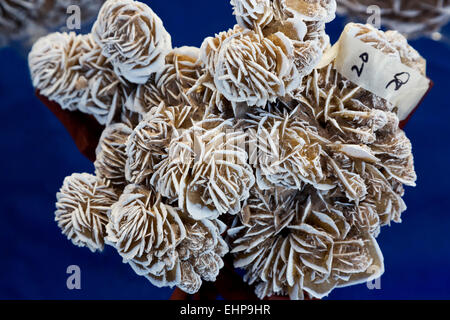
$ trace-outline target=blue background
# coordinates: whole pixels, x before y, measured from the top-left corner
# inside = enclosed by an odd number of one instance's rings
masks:
[[[55,194],[60,187],[65,176],[78,172],[93,172],[93,165],[79,153],[66,130],[46,107],[37,100],[29,79],[25,49],[0,48],[0,241],[0,299],[168,299],[172,290],[153,287],[148,281],[134,273],[111,248],[107,247],[103,253],[93,254],[87,249],[73,246],[61,233],[54,221]],[[413,145],[418,179],[416,188],[407,188],[405,199],[409,209],[403,215],[403,223],[384,228],[378,240],[385,259],[386,273],[381,277],[381,290],[369,290],[365,284],[333,291],[327,299],[450,299],[450,200],[449,193],[450,175],[449,171],[450,159],[450,88],[448,81],[450,71],[449,46],[423,38],[411,43],[428,61],[428,75],[436,84],[405,130]],[[172,37],[174,46],[190,45],[199,46],[205,37],[227,29],[235,23],[228,0],[164,1],[146,1],[161,18]],[[73,264],[81,267],[81,290],[66,289],[67,267]],[[344,25],[343,19],[338,18],[326,27],[333,42],[337,39]]]

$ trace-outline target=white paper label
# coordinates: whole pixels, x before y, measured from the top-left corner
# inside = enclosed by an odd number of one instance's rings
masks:
[[[335,69],[346,78],[361,87],[390,102],[398,107],[398,116],[400,120],[405,120],[413,110],[420,102],[429,89],[430,85],[430,80],[417,71],[403,64],[394,57],[385,54],[379,50],[364,42],[351,36],[345,31],[337,44],[327,52],[319,65],[320,68],[335,60]]]

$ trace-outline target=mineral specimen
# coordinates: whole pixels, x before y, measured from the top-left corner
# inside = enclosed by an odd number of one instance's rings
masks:
[[[96,175],[108,181],[113,185],[125,187],[125,165],[127,157],[126,152],[126,142],[133,131],[130,127],[122,123],[117,123],[109,126],[104,130],[100,139],[96,152],[96,160],[94,163],[96,170]]]
[[[66,178],[60,191],[57,196],[55,219],[65,235],[76,245],[81,247],[86,246],[92,251],[103,250],[106,224],[108,223],[107,213],[110,208],[118,199],[118,194],[105,180],[89,174],[86,173],[82,174],[74,174]]]
[[[136,1],[130,0],[123,0],[121,1],[107,1],[102,8],[96,21],[92,29],[92,35],[96,42],[102,49],[102,54],[111,61],[117,75],[122,76],[131,82],[136,83],[145,83],[151,74],[160,70],[164,64],[164,58],[171,49],[171,39],[158,16],[146,5]]]
[[[374,238],[368,233],[358,229],[347,222],[343,213],[346,209],[344,205],[340,206],[324,198],[316,188],[309,188],[301,191],[275,187],[264,191],[255,187],[242,212],[242,217],[235,227],[227,231],[234,240],[231,253],[236,254],[235,266],[247,268],[246,280],[251,284],[256,284],[256,293],[261,298],[275,294],[289,294],[291,299],[304,299],[304,290],[312,296],[320,298],[326,295],[335,287],[370,278],[369,267],[376,267],[382,272],[383,258]]]
[[[130,184],[125,189],[118,201],[111,208],[107,230],[106,241],[114,246],[127,263],[131,265],[138,275],[142,275],[158,286],[176,285],[189,293],[194,293],[198,291],[203,279],[213,282],[223,264],[221,257],[228,251],[228,247],[220,235],[224,230],[225,226],[218,220],[211,221],[207,219],[198,221],[191,218],[181,209],[162,203],[159,194],[142,186]]]
[[[28,57],[34,86],[64,109],[77,110],[93,115],[105,128],[97,149],[95,176],[84,174],[68,177],[58,195],[56,218],[64,234],[77,245],[86,245],[93,250],[103,248],[103,243],[113,246],[137,274],[144,276],[157,286],[176,286],[189,293],[197,293],[203,281],[215,281],[229,247],[236,267],[245,269],[245,280],[256,287],[257,296],[288,295],[291,299],[322,298],[336,288],[375,279],[384,272],[383,256],[375,239],[383,226],[400,221],[406,206],[403,200],[404,185],[414,186],[416,180],[411,143],[399,127],[398,106],[348,80],[337,71],[335,59],[329,57],[329,41],[324,25],[335,17],[336,1],[231,0],[238,25],[204,40],[201,48],[185,47],[172,49],[169,36],[155,13],[145,5],[133,0],[107,0],[90,35],[52,34],[37,41]],[[425,60],[395,31],[382,32],[368,25],[349,24],[344,32],[421,75],[426,76]]]
[[[60,104],[63,109],[78,110],[93,115],[100,124],[110,123],[125,103],[134,85],[129,83],[114,73],[113,68],[108,59],[101,54],[101,49],[93,39],[91,35],[76,35],[72,33],[54,33],[40,39],[34,44],[29,56],[29,63],[34,86],[39,89],[41,94]]]

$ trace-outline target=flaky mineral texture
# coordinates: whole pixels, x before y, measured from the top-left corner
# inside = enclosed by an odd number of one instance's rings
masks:
[[[122,0],[118,1],[107,1],[99,13],[99,17],[93,27],[92,34],[96,42],[102,49],[102,54],[109,59],[114,67],[115,72],[133,83],[145,83],[151,74],[160,70],[164,64],[164,57],[171,49],[171,39],[158,16],[147,6],[137,1],[129,0]]]
[[[197,293],[203,280],[214,281],[223,263],[221,257],[229,250],[220,235],[224,230],[224,225],[218,221],[203,220],[197,221],[191,218],[182,210],[163,203],[157,193],[140,186],[130,184],[125,189],[118,202],[112,206],[108,225],[106,241],[114,246],[125,261],[130,264],[137,274],[144,276],[157,286],[177,286],[189,293]]]
[[[230,249],[235,267],[245,269],[245,278],[260,298],[276,295],[289,295],[290,299],[322,298],[336,288],[364,282],[379,277],[384,271],[383,255],[376,241],[382,227],[400,221],[406,206],[403,200],[404,186],[414,186],[416,179],[411,143],[399,126],[398,107],[347,79],[336,70],[334,60],[323,53],[331,47],[324,26],[335,17],[336,3],[330,0],[231,0],[237,24],[228,30],[206,38],[200,48],[188,47],[171,49],[171,39],[157,15],[144,4],[130,0],[107,0],[90,34],[54,33],[37,41],[28,57],[34,86],[44,95],[60,104],[63,109],[77,110],[94,116],[105,128],[98,145],[94,174],[76,174],[66,179],[58,196],[56,218],[65,235],[77,245],[86,245],[92,250],[101,250],[104,243],[111,245],[134,270],[158,286],[176,286],[189,293],[197,293],[203,281],[214,281],[223,265],[223,257]],[[397,31],[379,31],[370,25],[349,24],[344,32],[381,52],[386,56],[426,77],[426,62]]]
[[[304,299],[304,291],[312,296],[321,298],[329,293],[333,288],[373,277],[368,268],[378,268],[377,272],[382,272],[383,258],[374,238],[367,233],[358,230],[347,222],[342,212],[344,207],[328,203],[317,189],[310,188],[300,191],[274,187],[264,191],[255,187],[242,212],[240,221],[227,232],[234,239],[232,252],[236,255],[235,266],[247,268],[246,280],[251,284],[256,284],[256,294],[261,298],[275,294],[289,294],[291,299]]]
[[[114,189],[110,187],[106,181],[90,174],[85,173],[83,174],[74,174],[66,178],[60,191],[57,196],[55,219],[64,234],[76,245],[81,247],[86,246],[92,251],[102,250],[104,246],[104,240],[106,228],[108,221],[107,212],[110,208],[118,199],[118,195]]]
[[[96,150],[96,159],[94,163],[96,171],[96,175],[109,181],[113,185],[119,187],[125,187],[125,165],[127,157],[126,152],[126,143],[129,137],[132,133],[132,129],[123,123],[117,123],[107,127],[103,132]]]
[[[93,115],[100,124],[109,124],[127,101],[134,84],[129,83],[114,73],[112,66],[106,57],[101,54],[101,49],[93,39],[91,35],[78,35],[72,33],[54,33],[40,39],[34,44],[29,56],[29,64],[34,86],[40,93],[57,102],[64,109],[81,111]]]

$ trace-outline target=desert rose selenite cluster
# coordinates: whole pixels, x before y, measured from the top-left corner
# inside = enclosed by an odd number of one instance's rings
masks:
[[[235,266],[246,270],[245,280],[254,287],[258,296],[289,295],[291,299],[326,296],[335,288],[363,282],[379,277],[384,271],[383,257],[375,239],[383,226],[400,221],[406,206],[402,199],[405,185],[414,187],[416,178],[410,142],[399,126],[396,106],[349,81],[336,71],[333,61],[318,68],[325,50],[331,46],[324,25],[335,17],[335,0],[231,0],[237,24],[230,29],[205,39],[201,47],[172,48],[171,39],[157,15],[146,5],[134,0],[107,0],[102,8],[90,35],[56,33],[37,40],[28,58],[34,87],[42,94],[59,103],[63,109],[77,110],[93,115],[105,128],[97,148],[94,174],[74,174],[66,178],[57,197],[56,221],[63,232],[75,245],[86,246],[93,251],[102,250],[105,244],[113,246],[134,271],[158,286],[176,286],[189,293],[197,293],[203,281],[215,281],[227,253],[233,256]],[[382,32],[368,25],[351,24],[346,28],[353,36],[425,75],[425,62],[398,32]]]

